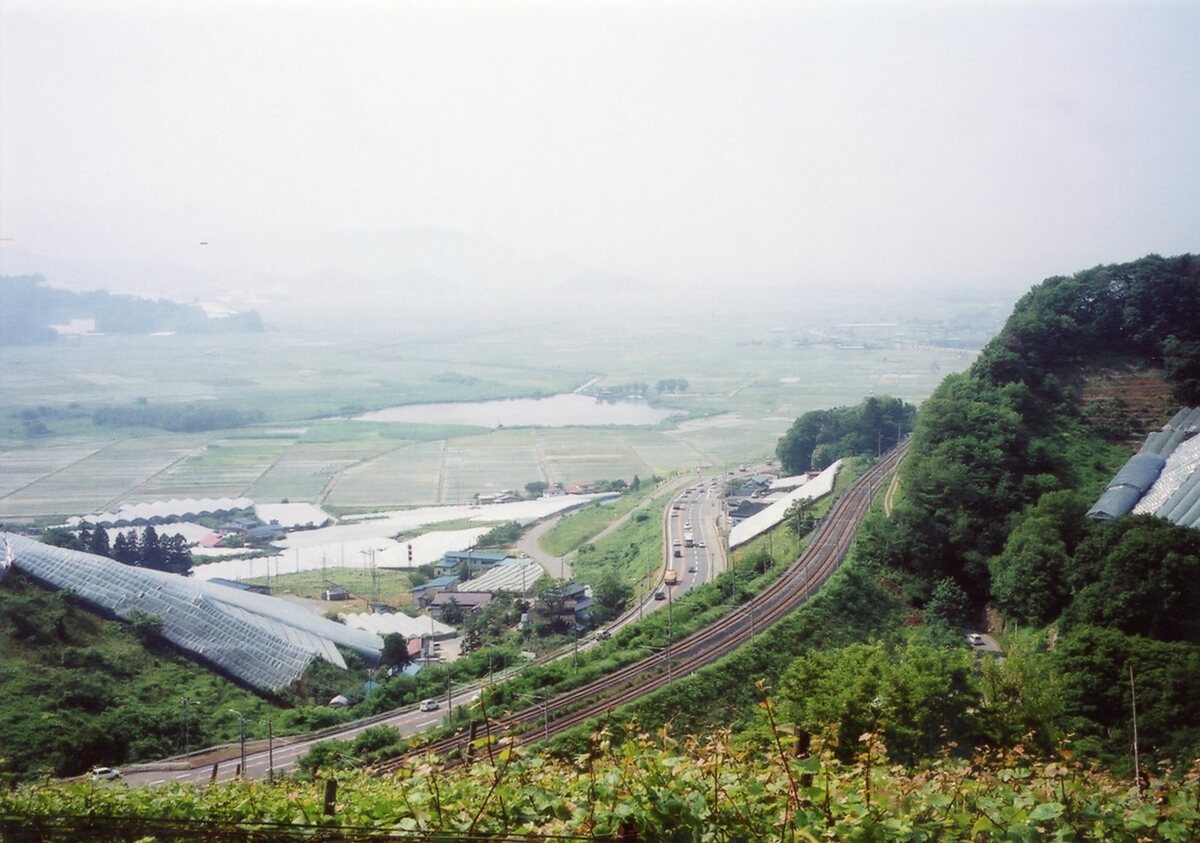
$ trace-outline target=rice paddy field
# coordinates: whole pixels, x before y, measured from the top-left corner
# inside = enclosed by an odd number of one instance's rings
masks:
[[[419,343],[393,337],[329,339],[278,331],[232,336],[74,336],[52,346],[0,347],[0,518],[9,523],[54,520],[143,501],[245,495],[259,502],[313,502],[335,514],[468,501],[475,495],[522,488],[531,481],[573,483],[717,468],[770,457],[781,433],[804,411],[854,403],[871,394],[889,394],[920,403],[946,374],[965,368],[1008,311],[1009,302],[951,308],[934,319],[888,315],[886,323],[851,313],[843,318],[772,314],[779,324],[750,319],[734,322],[711,312],[704,320],[632,323],[621,328],[549,325],[463,336],[426,335]],[[655,399],[678,414],[657,426],[531,427],[492,429],[486,426],[355,421],[354,415],[401,404],[479,401],[560,394],[590,383],[593,390],[669,378],[687,379],[688,390]],[[179,434],[151,427],[100,427],[91,422],[94,409],[138,402],[157,406],[182,404],[262,413],[264,422],[234,429]],[[36,412],[41,426],[28,425],[28,412]]]

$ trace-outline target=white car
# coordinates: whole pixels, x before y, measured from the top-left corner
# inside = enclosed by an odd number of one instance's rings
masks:
[[[439,700],[432,698],[420,701],[419,710],[423,712],[436,710],[440,708],[440,704]]]
[[[119,779],[123,776],[118,769],[107,767],[97,767],[92,770],[90,777],[92,781],[111,781]]]
[[[986,643],[983,638],[980,634],[972,633],[967,636],[970,643],[974,646],[982,646]]]

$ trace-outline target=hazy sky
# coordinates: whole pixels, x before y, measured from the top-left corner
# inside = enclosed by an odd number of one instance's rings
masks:
[[[919,285],[1025,288],[1044,277],[1144,255],[1200,251],[1200,3],[562,2],[533,3],[133,2],[69,3],[1,1],[0,14],[0,232],[0,272],[26,271],[40,261],[63,280],[109,282],[117,265],[128,281],[184,287],[224,272],[276,292],[292,278],[336,278],[349,289],[382,279],[446,280],[471,286],[569,285],[579,272],[623,277],[630,286],[700,283],[714,290]]]

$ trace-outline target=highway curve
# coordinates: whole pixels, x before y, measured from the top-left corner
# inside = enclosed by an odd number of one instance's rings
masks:
[[[709,626],[670,645],[671,674],[688,675],[728,655],[752,637],[798,608],[835,572],[845,558],[860,525],[883,482],[905,454],[909,443],[905,440],[855,481],[839,498],[814,531],[805,550],[780,577],[752,599]],[[602,678],[505,717],[491,724],[496,733],[512,732],[523,733],[531,740],[556,735],[665,686],[669,680],[665,651],[630,664]],[[469,746],[471,737],[464,729],[422,747],[418,752],[447,756],[459,754]],[[373,771],[381,775],[400,768],[408,755],[375,765]]]

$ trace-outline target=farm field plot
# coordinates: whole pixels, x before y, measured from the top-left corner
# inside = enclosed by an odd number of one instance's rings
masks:
[[[325,502],[327,509],[382,508],[440,502],[439,490],[445,443],[438,441],[402,445],[362,464],[348,469],[337,478]]]
[[[674,431],[642,430],[629,430],[623,437],[624,441],[642,463],[649,467],[651,473],[664,475],[674,471],[694,466],[700,459],[700,455],[685,438],[676,435]]]
[[[523,493],[523,486],[529,482],[543,479],[535,448],[536,434],[531,429],[497,431],[493,434],[452,439],[447,445],[444,472],[442,502],[459,503],[470,500],[476,493],[490,494],[505,489],[511,489]]]
[[[258,478],[286,453],[293,440],[287,439],[268,440],[221,438],[209,442],[203,449],[172,466],[126,497],[123,502],[135,502],[187,497],[236,497],[245,495]]]
[[[257,502],[275,502],[283,500],[317,502],[326,488],[339,473],[359,463],[377,456],[385,450],[396,447],[396,443],[382,440],[294,444],[252,484],[246,494]]]
[[[0,501],[0,518],[44,514],[80,515],[106,509],[137,494],[137,488],[206,443],[201,435],[155,437],[117,442],[38,481]]]
[[[439,440],[488,432],[488,428],[475,426],[414,424],[394,422],[370,422],[341,418],[320,420],[311,424],[301,437],[301,444],[320,444],[337,445],[347,448],[376,449],[380,452],[395,447],[400,444]]]
[[[630,428],[568,428],[541,431],[539,441],[544,460],[556,481],[568,484],[597,480],[629,479],[635,474],[646,476],[653,472],[626,440]]]
[[[11,448],[0,449],[0,508],[3,498],[42,478],[91,455],[110,444],[106,441],[89,440],[78,442],[65,442],[27,449]]]
[[[784,417],[757,419],[749,419],[737,414],[728,414],[684,423],[669,435],[691,448],[700,457],[684,467],[693,469],[697,465],[717,467],[771,457],[779,436],[786,430],[792,419]]]

